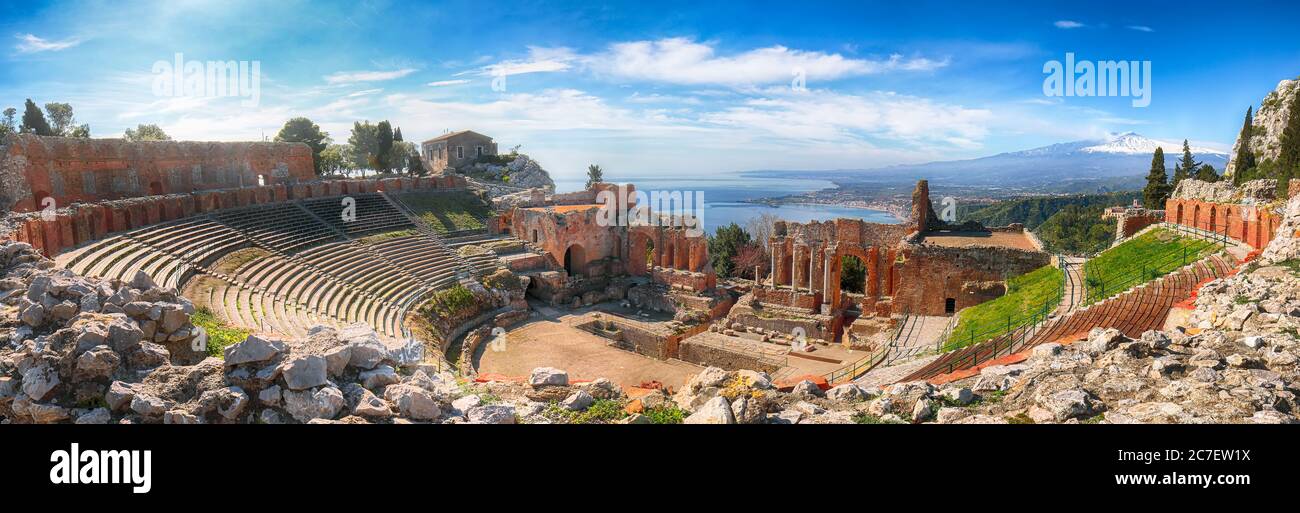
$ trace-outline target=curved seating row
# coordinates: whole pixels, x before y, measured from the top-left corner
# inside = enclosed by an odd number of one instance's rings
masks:
[[[413,228],[412,221],[381,195],[374,193],[366,193],[341,197],[309,199],[302,201],[302,205],[322,220],[349,236],[356,236],[364,234]],[[345,219],[345,198],[355,199],[355,215]]]

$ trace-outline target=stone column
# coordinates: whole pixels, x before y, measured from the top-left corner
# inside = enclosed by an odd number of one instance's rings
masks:
[[[813,279],[814,271],[813,269],[816,264],[816,249],[813,248],[813,245],[809,245],[809,294],[813,294]]]
[[[829,303],[830,289],[830,271],[832,263],[832,252],[830,248],[826,248],[824,251],[823,287],[823,303]]]
[[[777,251],[777,246],[773,241],[769,240],[769,249],[771,264],[769,273],[770,287],[775,290],[776,285],[776,280],[777,270],[776,263],[777,259],[776,255]]]
[[[866,265],[867,269],[866,286],[864,289],[868,297],[874,298],[879,297],[879,283],[878,274],[879,260],[878,255],[879,251],[878,248],[873,246],[868,252]]]

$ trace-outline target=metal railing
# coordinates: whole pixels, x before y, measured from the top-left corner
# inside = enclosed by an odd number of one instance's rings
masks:
[[[1224,224],[1222,232],[1193,228],[1177,224],[1161,223],[1162,228],[1188,235],[1202,242],[1181,247],[1156,254],[1121,272],[1105,275],[1086,265],[1084,271],[1085,291],[1084,304],[1091,304],[1119,294],[1138,285],[1154,280],[1201,259],[1207,253],[1214,253],[1234,243],[1227,233],[1228,227]]]
[[[896,345],[898,340],[913,318],[910,312],[905,312],[903,319],[895,328],[889,339],[888,343],[875,352],[847,366],[830,372],[824,375],[828,384],[832,385],[850,381],[867,372],[884,361],[890,354]]]

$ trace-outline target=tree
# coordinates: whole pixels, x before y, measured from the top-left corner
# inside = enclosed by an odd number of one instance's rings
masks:
[[[348,145],[330,144],[321,152],[319,160],[320,174],[325,175],[343,174],[347,171],[354,169],[354,164],[352,160],[352,148]]]
[[[396,142],[400,142],[404,141],[404,139],[400,127],[396,127],[394,130],[393,140]]]
[[[1164,208],[1165,203],[1170,193],[1170,187],[1166,170],[1163,149],[1158,147],[1154,152],[1150,170],[1147,176],[1147,184],[1143,191],[1144,203],[1146,208],[1159,210]]]
[[[781,220],[778,216],[769,212],[765,212],[750,218],[746,223],[746,231],[750,233],[756,242],[766,248],[770,239],[773,235],[775,223]]]
[[[29,133],[44,136],[51,136],[55,135],[41,110],[36,105],[31,99],[27,99],[25,103],[25,108],[22,120],[21,133]]]
[[[1183,154],[1181,160],[1176,166],[1176,170],[1172,184],[1172,188],[1176,188],[1178,184],[1181,180],[1193,175],[1199,170],[1201,163],[1194,160],[1193,155],[1190,150],[1189,141],[1185,139],[1183,143]],[[1181,169],[1181,177],[1179,171]]]
[[[1247,111],[1243,125],[1238,139],[1239,143],[1237,158],[1234,176],[1234,184],[1239,185],[1251,174],[1256,166],[1256,162],[1253,152],[1250,148],[1253,126],[1253,106],[1249,106]]]
[[[17,128],[15,122],[15,118],[18,111],[14,108],[10,107],[3,110],[3,117],[0,117],[0,141],[8,135],[17,132]]]
[[[1300,91],[1296,91],[1292,96],[1288,108],[1288,115],[1280,139],[1280,148],[1277,161],[1278,167],[1276,172],[1278,196],[1283,198],[1287,197],[1290,179],[1300,175]]]
[[[391,169],[390,157],[394,142],[391,124],[386,120],[380,122],[377,126],[377,137],[376,158],[378,167],[375,168],[387,174]]]
[[[147,141],[167,141],[172,139],[158,125],[154,124],[139,124],[137,129],[133,130],[129,128],[125,131],[124,136],[126,140],[134,142]]]
[[[1196,179],[1208,182],[1216,182],[1221,179],[1216,170],[1211,164],[1202,164],[1197,170],[1195,176]]]
[[[754,241],[739,248],[737,255],[733,258],[734,268],[734,276],[747,279],[755,279],[755,269],[757,268],[759,277],[766,277],[769,271],[768,269],[770,262],[762,246]]]
[[[54,135],[63,136],[67,136],[75,127],[73,109],[71,105],[67,103],[61,103],[53,102],[44,104],[45,111]]]
[[[428,175],[423,165],[422,160],[418,152],[413,152],[408,156],[407,163],[407,170],[410,175],[418,177]]]
[[[859,258],[849,255],[841,256],[841,272],[840,285],[841,289],[850,292],[859,293],[863,293],[867,275],[865,265]]]
[[[715,234],[708,239],[709,251],[714,270],[719,278],[727,278],[733,276],[735,265],[734,259],[739,252],[740,248],[751,243],[750,235],[734,222],[715,230]]]
[[[287,121],[275,137],[276,142],[299,142],[307,144],[312,150],[315,174],[319,177],[322,173],[321,154],[327,147],[331,141],[329,135],[309,119],[304,117],[296,117]]]
[[[363,122],[355,122],[348,142],[352,149],[353,169],[375,168],[375,161],[374,156],[378,151],[378,127],[367,120]]]
[[[594,185],[603,181],[603,171],[601,166],[594,164],[589,165],[587,175],[588,179],[585,188],[589,189]]]

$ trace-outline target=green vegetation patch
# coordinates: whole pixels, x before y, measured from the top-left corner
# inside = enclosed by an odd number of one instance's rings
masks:
[[[477,307],[473,293],[462,285],[458,284],[453,287],[436,292],[432,296],[420,309],[427,315],[432,314],[439,318],[452,318],[464,311]]]
[[[1022,223],[1029,229],[1035,229],[1067,206],[1074,206],[1082,208],[1128,205],[1135,199],[1141,198],[1141,191],[1131,191],[1105,194],[1036,197],[1002,201],[977,209],[968,213],[959,212],[959,221],[976,220],[987,226],[1003,226],[1014,223]]]
[[[1158,228],[1116,246],[1100,254],[1086,263],[1084,269],[1088,302],[1095,302],[1121,293],[1137,285],[1148,282],[1214,253],[1220,247],[1216,243],[1192,236],[1184,236],[1170,230]]]
[[[1085,207],[1069,205],[1056,212],[1037,228],[1036,233],[1049,251],[1071,254],[1088,254],[1103,251],[1113,242],[1115,236],[1116,222],[1114,218],[1102,218],[1104,207],[1100,205]]]
[[[681,424],[687,415],[686,412],[674,404],[668,405],[644,410],[642,414],[648,418],[652,424]]]
[[[230,327],[219,321],[210,309],[206,307],[198,307],[191,317],[191,323],[204,329],[208,336],[206,351],[209,356],[222,358],[225,347],[244,341],[250,333],[249,331]]]
[[[392,239],[417,235],[419,233],[412,229],[403,229],[401,230],[395,230],[369,235],[358,239],[359,242],[366,244],[372,244]]]
[[[493,215],[493,208],[486,202],[471,192],[409,193],[396,195],[400,201],[412,209],[417,216],[439,233],[444,233],[466,230],[477,230],[487,228],[484,220]]]
[[[1007,280],[1007,293],[999,298],[962,310],[959,321],[943,350],[950,350],[976,343],[1001,335],[1012,329],[1033,321],[1036,315],[1041,315],[1045,307],[1049,313],[1059,304],[1064,275],[1059,268],[1049,265]]]
[[[591,406],[582,411],[571,411],[553,402],[542,414],[554,422],[569,424],[604,424],[618,421],[628,415],[620,401],[607,399],[596,399]]]

